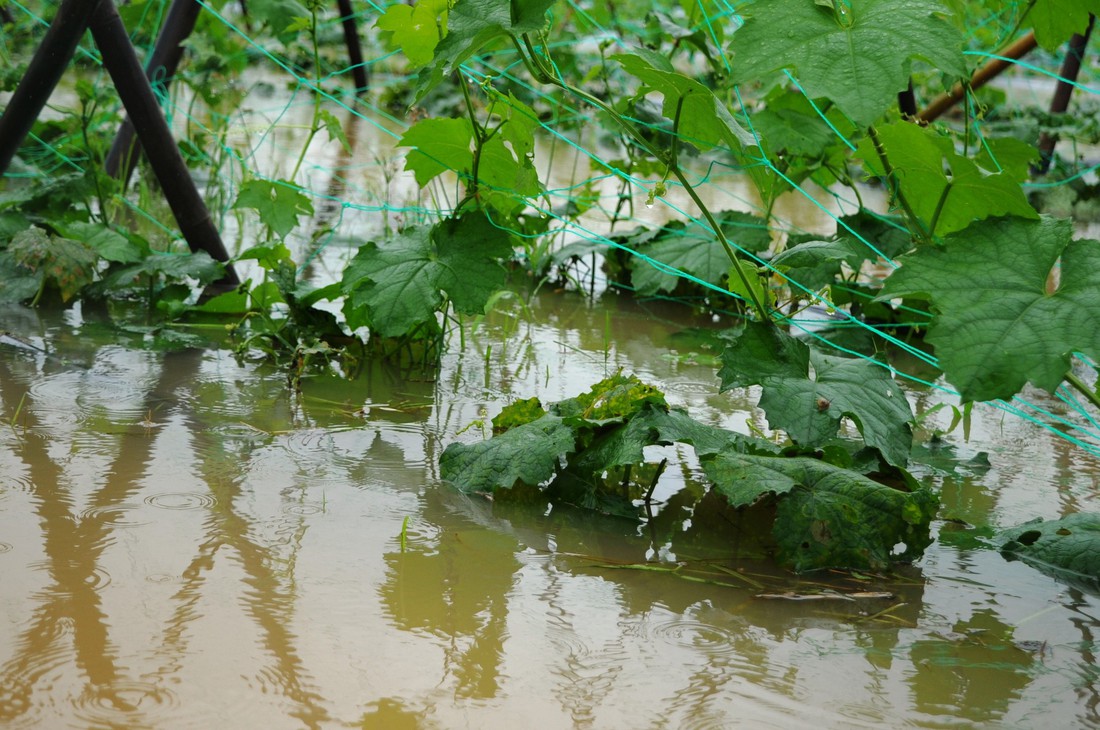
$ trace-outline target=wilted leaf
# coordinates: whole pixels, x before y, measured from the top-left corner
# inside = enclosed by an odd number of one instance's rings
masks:
[[[497,489],[510,489],[518,482],[534,486],[551,478],[556,472],[561,458],[574,450],[574,433],[558,416],[546,415],[539,419],[513,428],[498,436],[475,444],[452,443],[444,451],[440,458],[440,471],[442,478],[455,483],[461,490],[491,492]]]
[[[94,281],[95,267],[98,257],[94,249],[82,242],[50,235],[40,228],[32,227],[16,234],[6,249],[16,263],[45,277],[45,281],[56,286],[63,301],[68,301],[84,287]]]
[[[867,445],[877,448],[890,465],[902,466],[907,462],[912,443],[912,412],[903,392],[891,378],[887,370],[865,360],[824,355],[766,323],[749,323],[735,341],[722,353],[721,390],[752,385],[764,386],[760,401],[771,427],[785,431],[795,442],[805,446],[818,446],[835,437],[842,417],[852,418]]]
[[[919,557],[930,542],[929,524],[938,506],[938,499],[929,491],[904,492],[878,483],[861,474],[806,457],[789,458],[751,455],[725,451],[703,461],[704,470],[719,492],[734,506],[748,506],[769,495],[779,496],[773,532],[780,548],[780,559],[797,571],[836,567],[881,569],[896,561],[908,561]]]

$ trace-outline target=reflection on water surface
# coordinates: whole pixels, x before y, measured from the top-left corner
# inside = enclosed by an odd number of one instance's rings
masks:
[[[741,430],[766,425],[736,394],[718,396],[712,367],[666,356],[683,312],[606,297],[598,308],[568,297],[542,294],[529,317],[497,317],[467,332],[466,350],[454,345],[437,373],[408,373],[374,363],[355,380],[307,379],[300,398],[288,392],[283,374],[236,362],[222,349],[151,353],[116,340],[98,347],[91,322],[21,311],[2,324],[48,352],[0,347],[0,569],[4,582],[0,644],[0,725],[7,727],[723,728],[728,727],[1100,727],[1096,646],[1100,601],[991,552],[938,541],[919,564],[888,578],[785,575],[761,561],[733,559],[740,525],[689,518],[676,498],[694,468],[689,462],[662,477],[665,503],[649,526],[560,509],[464,497],[437,479],[437,458],[448,442],[479,437],[478,425],[515,397],[565,398],[621,366],[656,384],[699,419]],[[975,421],[971,443],[953,443],[963,458],[988,450],[993,468],[928,477],[942,487],[945,514],[977,523],[1005,524],[1095,507],[1097,464],[1064,442],[993,411]],[[801,594],[826,590],[824,600],[788,600]],[[928,408],[934,395],[915,391],[913,402]],[[608,320],[615,342],[603,341]]]

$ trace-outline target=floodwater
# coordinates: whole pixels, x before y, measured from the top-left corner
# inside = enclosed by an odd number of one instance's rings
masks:
[[[606,294],[596,303],[545,289],[529,304],[467,325],[465,350],[454,340],[438,371],[427,373],[370,365],[355,379],[307,378],[295,396],[282,373],[258,364],[239,365],[225,348],[160,352],[139,349],[88,315],[6,310],[2,326],[48,352],[0,345],[0,724],[4,727],[309,728],[617,728],[1100,727],[1100,601],[987,549],[936,541],[920,562],[887,577],[794,576],[761,562],[739,560],[730,531],[677,513],[675,493],[699,471],[677,450],[657,492],[668,501],[651,526],[567,510],[466,497],[438,478],[438,455],[451,440],[480,438],[479,424],[518,397],[567,398],[620,367],[658,385],[699,419],[743,431],[765,423],[739,392],[718,396],[713,365],[697,363],[672,335],[693,321],[682,307]],[[996,526],[1098,507],[1098,464],[1081,450],[1010,415],[978,408],[968,444],[958,432],[946,438],[963,461],[987,451],[992,468],[927,473],[944,498],[943,516]],[[767,595],[819,592],[889,594],[852,600],[782,600]],[[932,392],[912,391],[913,403],[928,408],[936,399]]]

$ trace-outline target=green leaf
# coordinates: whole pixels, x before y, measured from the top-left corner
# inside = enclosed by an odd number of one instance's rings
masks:
[[[1090,13],[1100,15],[1100,0],[1036,0],[1024,20],[1024,27],[1032,27],[1039,45],[1049,51],[1054,52],[1074,34],[1084,34],[1088,26]]]
[[[867,445],[876,448],[888,463],[899,467],[907,463],[912,444],[912,412],[903,392],[894,382],[886,369],[865,360],[823,355],[768,323],[750,323],[721,355],[723,366],[719,373],[722,392],[734,387],[763,386],[759,405],[766,413],[770,426],[785,431],[795,443],[811,447],[819,446],[835,437],[842,417],[848,417],[855,423]]]
[[[1034,219],[1039,216],[1028,202],[1014,170],[993,174],[986,173],[972,160],[956,153],[951,139],[936,134],[933,130],[903,121],[878,128],[878,134],[900,184],[901,191],[930,234],[945,235],[964,229],[974,221],[994,216],[1013,215]],[[870,140],[864,139],[857,153],[874,175],[884,175],[879,158]]]
[[[82,241],[94,250],[102,258],[108,261],[123,263],[131,263],[141,260],[145,254],[141,247],[137,245],[120,233],[100,223],[74,221],[56,225],[57,231],[67,238]]]
[[[330,140],[334,140],[339,141],[344,151],[350,154],[353,151],[351,145],[338,118],[331,112],[325,109],[317,109],[318,120],[322,122]]]
[[[557,471],[560,459],[574,450],[574,432],[558,416],[546,415],[539,419],[510,429],[501,435],[474,444],[452,443],[444,451],[440,458],[440,473],[442,478],[455,484],[464,491],[476,491],[491,492],[497,489],[510,489],[518,482],[534,486],[551,478]]]
[[[468,314],[481,313],[490,297],[505,284],[506,273],[499,260],[511,255],[512,243],[509,234],[496,226],[481,212],[470,212],[457,219],[447,219],[431,227],[411,228],[381,243],[367,243],[345,269],[342,283],[348,298],[345,309],[366,308],[366,318],[373,330],[388,338],[408,334],[417,326],[433,318],[443,304],[445,294],[457,312]]]
[[[290,42],[298,31],[291,29],[298,24],[298,18],[310,18],[310,12],[304,5],[296,0],[254,0],[249,5],[249,13],[263,23],[267,24],[275,35],[284,43]]]
[[[672,69],[666,57],[643,49],[630,54],[619,54],[612,56],[626,71],[663,96],[662,114],[671,121],[679,117],[678,137],[701,150],[722,147],[735,150],[756,144],[755,138],[736,121],[726,106],[707,86]]]
[[[449,170],[460,172],[468,171],[472,167],[473,155],[473,131],[467,118],[428,118],[420,121],[408,129],[397,145],[414,148],[406,155],[405,169],[413,172],[417,182],[422,188],[435,177]]]
[[[903,266],[888,278],[879,299],[914,296],[930,298],[936,312],[927,336],[950,383],[958,388],[965,401],[1010,398],[1028,382],[1053,393],[1068,372],[1073,351],[1100,361],[1100,241],[1072,239],[1073,221],[1044,217],[1040,220],[989,219],[945,240],[943,249],[924,248],[902,258]],[[1061,279],[1056,288],[1047,290],[1056,267]]]
[[[390,50],[401,49],[412,67],[418,68],[431,62],[434,51],[445,31],[448,5],[447,0],[422,0],[413,6],[396,3],[390,5],[376,23],[376,27],[383,31],[383,39]]]
[[[485,45],[495,40],[508,37],[517,37],[523,34],[541,30],[546,24],[546,12],[555,4],[556,0],[457,0],[450,8],[447,20],[447,33],[435,48],[430,65],[419,73],[414,103],[418,102],[433,88]]]
[[[757,0],[744,10],[745,24],[734,33],[730,46],[733,83],[742,83],[761,79],[768,74],[786,68],[791,69],[810,98],[825,97],[836,103],[858,126],[864,127],[876,121],[896,100],[896,94],[908,86],[912,59],[920,59],[955,77],[969,76],[961,53],[963,40],[957,29],[941,17],[947,10],[937,0],[850,0],[834,11],[805,0]]]
[[[314,210],[310,199],[291,183],[286,181],[271,181],[254,179],[242,184],[237,198],[232,207],[236,209],[245,208],[252,208],[258,211],[261,221],[280,237],[284,237],[297,225],[299,216],[314,214]]]
[[[498,193],[497,198],[488,202],[507,213],[517,206],[517,198],[537,196],[542,190],[531,156],[534,146],[533,125],[537,123],[531,110],[512,97],[501,97],[509,100],[493,106],[504,115],[497,133],[483,143],[478,162],[478,185],[488,189],[488,194]],[[412,126],[400,140],[399,145],[414,148],[406,157],[405,169],[413,171],[419,185],[423,187],[432,179],[450,169],[466,180],[472,174],[475,138],[470,122],[465,118],[427,118]]]
[[[27,301],[33,298],[40,290],[42,279],[42,275],[31,270],[17,263],[10,254],[6,251],[0,251],[0,302],[11,303]]]
[[[1019,559],[1053,577],[1094,593],[1100,592],[1100,513],[1075,513],[1057,520],[1043,521],[1037,520],[1003,530],[998,537],[1001,552],[1010,559]]]
[[[195,279],[201,284],[209,283],[221,277],[224,272],[224,266],[204,251],[192,253],[151,253],[137,263],[123,267],[111,272],[104,280],[105,289],[143,283],[142,277],[164,278],[169,281],[179,281],[189,278]]]
[[[725,451],[703,461],[704,471],[715,484],[715,489],[735,507],[748,506],[769,495],[779,496],[773,533],[778,543],[780,560],[798,572],[833,567],[882,569],[897,561],[910,561],[920,556],[931,540],[928,526],[938,507],[937,497],[926,489],[904,492],[879,484],[861,474],[806,457],[789,458],[740,454],[732,451]]]
[[[661,263],[715,285],[720,285],[726,281],[732,263],[715,236],[700,226],[687,227],[682,221],[673,221],[655,232],[646,232],[633,243],[637,251]],[[746,251],[757,252],[767,249],[771,242],[771,235],[763,219],[742,212],[726,211],[718,215],[720,225],[730,241]],[[671,293],[681,282],[684,277],[642,261],[635,261],[631,272],[631,284],[639,295],[650,296],[662,291]]]
[[[856,270],[865,257],[854,245],[855,241],[848,236],[840,239],[807,241],[791,247],[777,255],[771,260],[771,264],[787,278],[812,291],[818,290],[833,283],[841,272],[843,263],[847,263]]]
[[[15,234],[7,249],[15,262],[45,277],[45,281],[57,287],[63,301],[69,301],[84,287],[94,280],[96,264],[98,257],[94,249],[84,242],[49,235],[41,228],[33,227]]]

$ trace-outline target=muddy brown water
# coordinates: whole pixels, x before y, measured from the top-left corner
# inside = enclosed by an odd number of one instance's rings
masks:
[[[465,351],[454,340],[438,372],[424,376],[374,364],[355,379],[311,378],[295,398],[281,373],[259,364],[240,365],[220,348],[161,353],[139,349],[79,314],[7,310],[3,326],[51,353],[0,346],[0,726],[14,728],[108,727],[203,728],[611,728],[1100,727],[1097,652],[1100,600],[987,550],[935,542],[920,562],[882,579],[790,575],[765,563],[734,559],[729,534],[692,525],[691,516],[666,513],[660,535],[637,523],[541,505],[513,505],[464,495],[438,478],[438,455],[452,440],[480,438],[478,424],[517,397],[565,398],[620,367],[652,382],[701,420],[741,430],[765,424],[747,392],[718,395],[713,365],[698,364],[669,337],[692,320],[681,308],[606,294],[596,303],[546,290],[523,308],[468,324]],[[988,451],[991,469],[925,476],[943,492],[944,514],[978,523],[1007,524],[1098,507],[1097,462],[1080,449],[1003,412],[978,408],[969,444],[957,432],[947,438],[962,459]],[[674,448],[658,493],[675,511],[675,494],[698,470]],[[850,600],[790,601],[762,595],[826,589],[890,594]],[[670,571],[678,565],[715,565],[715,584],[685,580]],[[938,399],[932,391],[911,391],[912,402],[925,409]],[[719,570],[743,571],[758,588]]]

